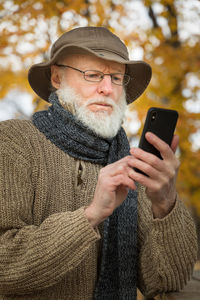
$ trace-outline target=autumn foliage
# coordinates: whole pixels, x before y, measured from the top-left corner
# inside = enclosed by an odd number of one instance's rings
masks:
[[[177,186],[181,198],[200,215],[200,149],[193,149],[192,137],[200,128],[200,108],[196,111],[188,111],[188,103],[197,102],[200,76],[200,38],[199,34],[194,35],[183,38],[180,33],[184,18],[182,6],[185,1],[161,0],[154,1],[150,0],[137,1],[125,0],[41,0],[5,0],[0,2],[0,98],[4,98],[9,91],[14,88],[31,93],[37,110],[44,108],[46,103],[35,95],[28,84],[27,75],[29,67],[33,64],[47,59],[50,46],[60,34],[77,26],[104,26],[116,33],[124,40],[134,57],[135,49],[139,49],[144,54],[142,58],[152,66],[153,76],[151,83],[144,95],[130,107],[130,110],[138,112],[138,118],[143,122],[147,109],[151,106],[156,106],[175,109],[179,111],[179,119],[176,133],[180,136],[180,145],[178,153],[181,163]],[[143,8],[147,24],[143,27],[137,12],[138,4]],[[130,140],[136,139],[141,132],[141,127],[139,131],[133,134],[127,129]],[[195,9],[198,17],[198,0]]]

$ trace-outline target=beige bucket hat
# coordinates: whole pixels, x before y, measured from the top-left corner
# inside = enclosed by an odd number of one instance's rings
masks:
[[[142,61],[129,60],[128,50],[124,43],[114,34],[104,27],[80,27],[64,33],[60,38],[59,37],[52,46],[49,61],[33,65],[29,70],[28,77],[29,82],[32,88],[38,96],[47,101],[52,90],[51,81],[51,66],[58,62],[59,59],[65,55],[76,54],[86,54],[91,55],[126,65],[126,73],[132,78],[126,86],[127,103],[129,104],[135,100],[144,92],[150,81],[152,73],[150,65]]]

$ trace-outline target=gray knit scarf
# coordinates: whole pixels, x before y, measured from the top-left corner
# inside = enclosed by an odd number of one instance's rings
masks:
[[[104,221],[104,229],[103,244],[100,271],[94,294],[94,299],[99,300],[136,300],[137,268],[137,192],[130,190],[125,201],[115,210],[111,216]],[[49,98],[49,102],[52,104],[47,111],[36,112],[33,116],[33,124],[54,144],[72,157],[97,164],[106,165],[114,162],[129,154],[129,144],[124,130],[121,128],[116,136],[112,139],[104,139],[98,136],[88,129],[69,112],[62,107],[59,101],[56,93],[52,93]]]

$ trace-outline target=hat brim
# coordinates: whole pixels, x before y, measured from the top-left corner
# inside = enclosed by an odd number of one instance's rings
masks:
[[[51,66],[54,64],[65,55],[76,54],[85,54],[95,56],[103,59],[120,63],[126,65],[126,73],[132,78],[126,87],[126,99],[128,104],[136,100],[144,91],[148,85],[150,81],[152,74],[151,66],[143,61],[126,60],[115,53],[103,50],[96,50],[94,51],[87,48],[73,45],[68,45],[62,47],[48,62],[36,64],[31,67],[28,73],[28,79],[31,86],[37,95],[48,102],[49,96],[52,90],[51,79]]]

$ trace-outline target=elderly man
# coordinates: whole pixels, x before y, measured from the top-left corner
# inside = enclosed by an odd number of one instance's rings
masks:
[[[130,149],[125,132],[121,127],[126,106],[141,95],[149,83],[151,76],[151,67],[143,61],[129,61],[127,49],[120,39],[105,28],[99,27],[81,27],[65,33],[53,44],[50,61],[32,66],[29,72],[29,82],[34,91],[42,98],[51,104],[48,110],[34,114],[32,121],[20,120],[3,121],[0,126],[1,145],[0,150],[0,205],[1,209],[0,230],[0,299],[66,300],[119,299],[135,300],[137,287],[148,297],[168,291],[174,291],[182,288],[190,276],[195,261],[197,248],[194,224],[188,212],[177,195],[175,186],[179,163],[174,154],[178,145],[178,137],[174,137],[171,148],[156,136],[150,133],[146,135],[147,140],[159,150],[162,156],[162,160],[140,149]],[[138,168],[149,176],[136,172],[133,168]]]

